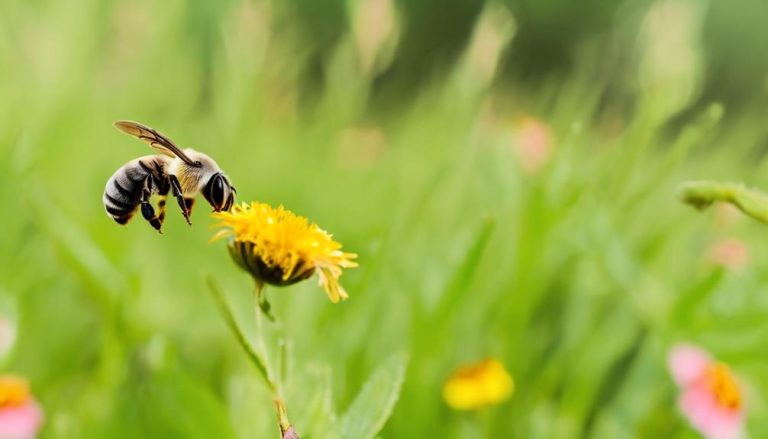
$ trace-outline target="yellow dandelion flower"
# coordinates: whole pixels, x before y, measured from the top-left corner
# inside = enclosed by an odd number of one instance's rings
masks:
[[[458,369],[448,378],[443,387],[443,399],[453,410],[476,410],[501,403],[512,395],[514,388],[514,380],[497,359],[489,358],[478,363],[464,366]]]
[[[357,254],[341,252],[341,244],[333,240],[331,235],[303,217],[296,215],[282,206],[275,208],[263,203],[254,202],[233,206],[230,212],[219,212],[212,215],[221,221],[216,226],[222,228],[213,238],[231,237],[228,243],[228,248],[232,257],[239,266],[251,274],[259,285],[265,283],[277,286],[289,285],[308,278],[314,273],[318,274],[319,284],[325,291],[332,302],[336,303],[347,298],[347,293],[339,283],[343,268],[349,268],[358,266],[353,260]]]

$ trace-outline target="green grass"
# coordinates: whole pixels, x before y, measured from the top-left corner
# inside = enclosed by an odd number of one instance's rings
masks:
[[[765,365],[768,252],[760,243],[768,228],[749,219],[718,228],[712,210],[700,213],[677,201],[676,186],[691,179],[726,179],[768,188],[765,161],[757,153],[764,122],[760,114],[731,114],[714,102],[676,135],[667,134],[667,102],[638,98],[634,110],[606,121],[602,85],[584,72],[533,93],[500,91],[466,79],[460,68],[445,81],[424,90],[410,109],[381,123],[364,112],[371,80],[356,70],[354,48],[347,37],[330,60],[324,91],[305,107],[297,84],[302,55],[292,44],[289,31],[267,29],[260,10],[226,6],[199,25],[182,2],[7,2],[0,10],[0,192],[0,311],[18,320],[18,341],[2,371],[27,376],[47,416],[41,437],[276,437],[276,420],[269,393],[235,341],[206,289],[208,275],[221,285],[247,336],[254,338],[251,280],[233,265],[222,243],[211,244],[207,206],[199,200],[190,229],[171,207],[162,237],[139,219],[122,229],[105,216],[100,200],[105,181],[119,165],[150,150],[111,127],[116,119],[134,119],[156,127],[180,143],[210,153],[234,180],[240,199],[280,204],[318,223],[359,257],[360,266],[341,277],[351,299],[333,306],[313,281],[267,292],[281,323],[268,326],[266,337],[274,354],[278,338],[287,341],[286,404],[301,437],[318,439],[334,411],[340,418],[376,368],[407,352],[408,365],[398,402],[380,434],[387,438],[546,437],[693,437],[675,408],[676,391],[664,364],[668,347],[679,340],[697,342],[731,365],[748,387],[749,432],[755,437],[768,435],[768,369]],[[510,401],[478,414],[453,413],[441,400],[441,384],[457,366],[489,356],[498,357],[516,378],[516,393]],[[523,114],[533,114],[550,123],[557,140],[553,160],[536,176],[521,172],[510,127]],[[723,236],[744,239],[752,256],[744,270],[723,270],[703,261],[707,248]],[[379,131],[385,146],[366,159],[366,137],[345,144],[349,129],[360,126]]]

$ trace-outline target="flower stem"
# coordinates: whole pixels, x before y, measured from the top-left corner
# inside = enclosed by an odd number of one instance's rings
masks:
[[[268,387],[274,394],[278,395],[278,387],[272,379],[267,367],[267,363],[254,349],[249,343],[237,323],[233,314],[220,289],[210,276],[207,280],[210,291],[225,322],[252,363],[258,370]]]
[[[287,416],[287,412],[284,404],[281,399],[275,399],[274,402],[276,407],[281,435],[282,439],[299,439],[299,437],[290,423]]]
[[[257,344],[259,352],[251,346],[238,324],[221,290],[210,276],[207,280],[210,291],[227,325],[250,360],[257,369],[272,393],[277,412],[280,429],[281,439],[298,439],[299,437],[288,420],[286,407],[283,402],[281,387],[279,381],[274,378],[269,365],[268,353],[264,337],[262,314],[268,315],[261,305],[263,290],[258,284],[254,296],[256,300],[255,307],[255,312],[257,335]]]
[[[274,383],[274,392],[277,398],[281,400],[282,396],[280,383],[274,379],[274,374],[271,373],[272,369],[270,363],[268,351],[264,337],[264,333],[263,318],[262,314],[266,314],[262,306],[264,290],[263,289],[263,284],[257,284],[254,294],[255,303],[254,310],[256,326],[257,347],[260,351],[263,359],[270,382]]]
[[[678,191],[682,201],[699,209],[705,208],[716,202],[726,202],[732,204],[751,217],[761,222],[768,223],[768,195],[761,191],[749,188],[740,183],[719,182],[711,181],[694,181],[682,184]]]

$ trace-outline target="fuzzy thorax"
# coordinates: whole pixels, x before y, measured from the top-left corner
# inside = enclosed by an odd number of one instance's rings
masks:
[[[194,196],[200,192],[208,180],[215,174],[221,172],[219,166],[212,158],[205,154],[191,149],[185,149],[184,151],[193,162],[198,162],[203,166],[197,167],[191,166],[179,158],[174,158],[169,166],[168,173],[177,177],[179,181],[183,194],[188,197]]]

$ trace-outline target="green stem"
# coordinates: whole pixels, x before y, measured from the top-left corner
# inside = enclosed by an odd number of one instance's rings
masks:
[[[257,284],[257,287],[254,293],[255,303],[254,309],[256,325],[257,348],[261,351],[266,368],[270,381],[274,383],[274,392],[277,399],[282,399],[282,395],[280,383],[274,379],[270,365],[271,364],[266,343],[264,337],[263,317],[262,314],[266,314],[262,307],[263,293],[264,295],[263,284]]]
[[[207,281],[209,288],[226,323],[251,361],[258,370],[273,395],[273,399],[277,409],[281,438],[299,438],[288,420],[287,413],[283,400],[280,382],[274,379],[269,366],[268,352],[264,338],[264,333],[262,319],[262,314],[269,316],[262,306],[263,285],[258,284],[254,295],[256,300],[254,308],[255,312],[257,335],[257,345],[261,353],[257,352],[247,340],[237,322],[220,289],[210,276]]]
[[[284,383],[287,376],[288,362],[288,344],[286,340],[281,336],[278,342],[279,355],[278,366],[278,374],[277,383]]]
[[[210,276],[207,280],[210,291],[227,325],[250,360],[260,373],[270,390],[276,395],[278,395],[278,387],[272,379],[267,367],[267,363],[253,348],[249,343],[237,323],[235,318],[220,289]]]
[[[726,202],[732,204],[749,216],[763,223],[768,223],[768,195],[761,191],[749,188],[740,183],[705,181],[693,181],[681,185],[678,191],[682,201],[699,209],[705,208],[716,202]]]

